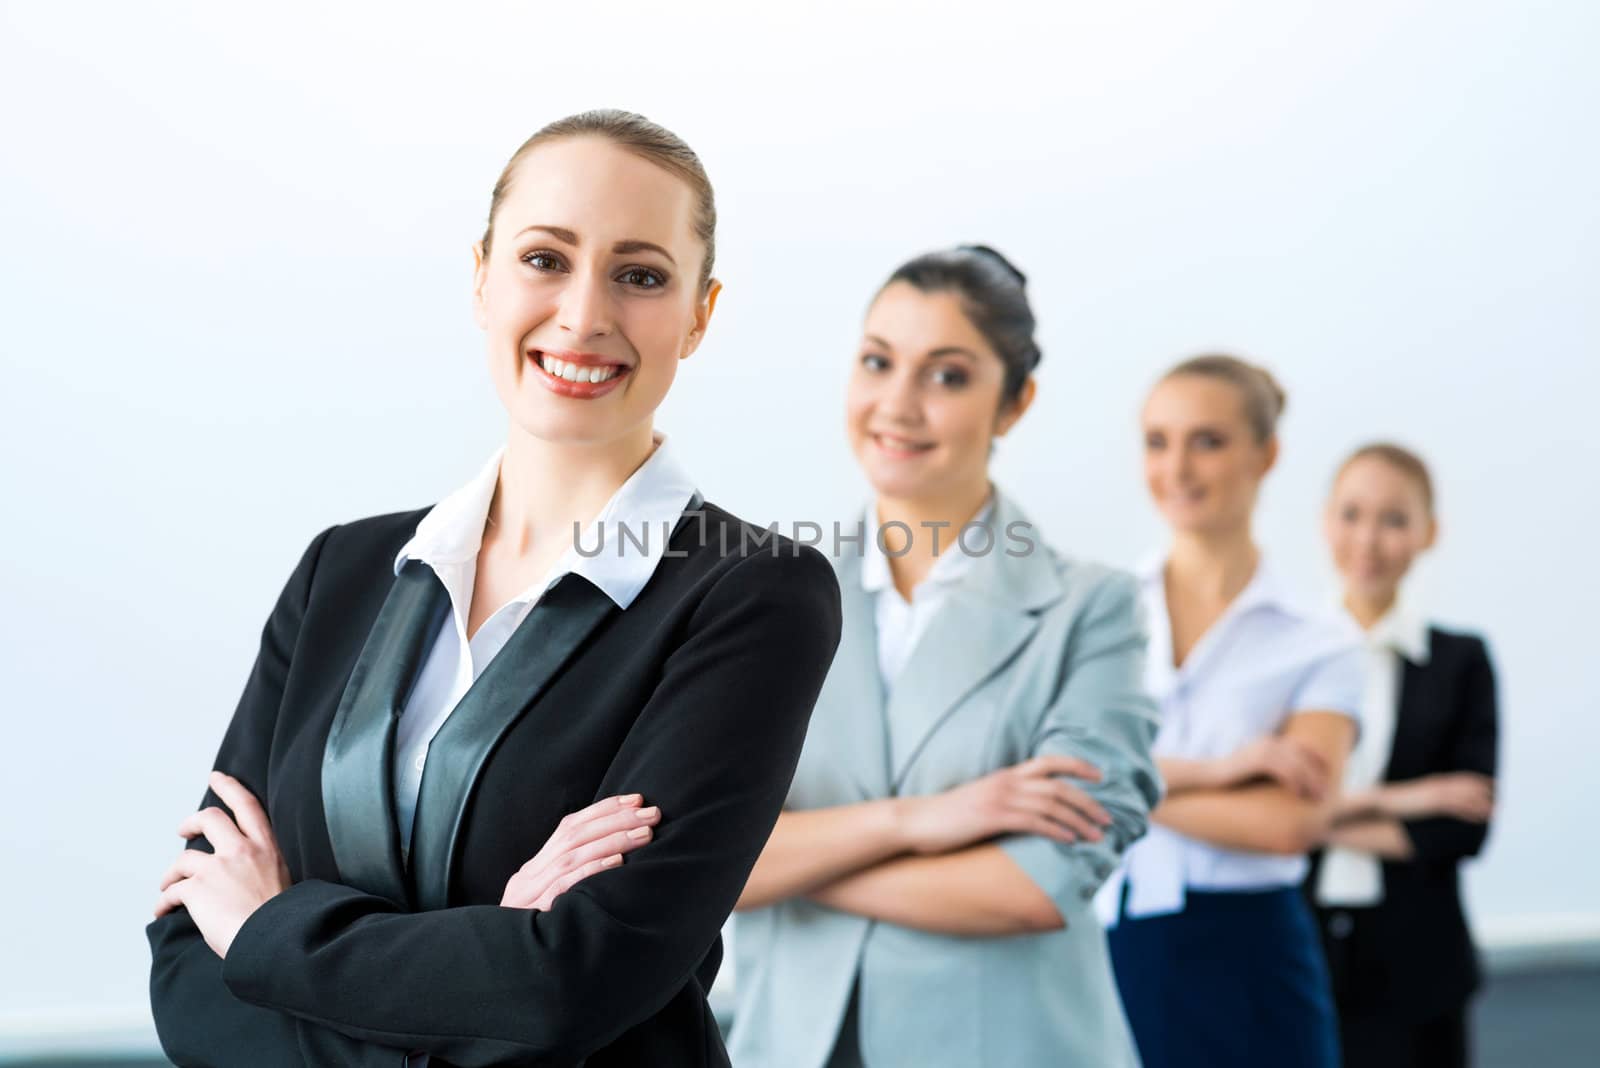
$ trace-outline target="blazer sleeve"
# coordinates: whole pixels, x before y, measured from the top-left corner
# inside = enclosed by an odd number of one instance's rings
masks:
[[[1069,647],[1065,681],[1043,717],[1032,748],[1032,754],[1066,754],[1086,760],[1102,771],[1100,782],[1082,784],[1114,820],[1100,841],[1063,844],[1039,835],[1015,835],[1001,839],[1000,846],[1054,902],[1064,921],[1088,909],[1099,887],[1114,869],[1122,853],[1147,830],[1150,811],[1160,800],[1164,788],[1150,750],[1158,728],[1157,708],[1143,685],[1147,635],[1135,580],[1119,573],[1106,580],[1089,603]]]
[[[1494,778],[1497,767],[1498,708],[1496,680],[1487,647],[1481,639],[1471,636],[1463,682],[1459,694],[1459,713],[1452,720],[1452,734],[1448,744],[1446,762],[1438,772],[1472,771]],[[1404,827],[1412,843],[1416,862],[1451,863],[1479,854],[1486,840],[1489,826],[1444,815],[1404,821]]]
[[[211,950],[184,908],[157,918],[145,929],[151,949],[150,1000],[158,1037],[167,1056],[177,1065],[236,1065],[246,1050],[252,1066],[295,1068],[307,1062],[301,1040],[306,1028],[289,1014],[240,1001],[223,982],[223,961]],[[267,758],[284,686],[318,561],[332,527],[312,540],[290,577],[263,630],[259,652],[213,766],[235,776],[258,797],[266,797]],[[227,807],[208,789],[200,806]],[[212,846],[203,838],[196,838],[188,846],[210,852]],[[400,1051],[387,1050],[384,1063],[399,1064]],[[343,1044],[343,1037],[329,1033],[324,1039]]]
[[[711,950],[778,816],[794,773],[811,711],[840,636],[839,590],[827,560],[809,547],[795,555],[755,554],[728,568],[693,612],[684,639],[665,661],[662,678],[616,754],[596,796],[639,791],[664,814],[655,839],[618,868],[593,876],[558,898],[549,912],[476,905],[405,914],[387,900],[328,882],[304,881],[271,899],[242,926],[223,964],[223,979],[239,999],[335,1029],[353,1038],[427,1052],[463,1066],[579,1061],[662,1009]]]

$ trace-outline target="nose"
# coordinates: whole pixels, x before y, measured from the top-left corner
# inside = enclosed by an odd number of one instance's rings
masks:
[[[876,407],[881,415],[889,421],[902,426],[917,426],[923,421],[917,384],[913,375],[904,373],[891,375],[884,383],[878,397]]]
[[[1195,472],[1195,467],[1192,452],[1186,445],[1167,450],[1167,471],[1168,477],[1178,484],[1187,484],[1193,480]]]
[[[579,344],[591,338],[609,335],[614,330],[614,309],[607,280],[592,272],[575,271],[561,293],[557,317],[557,326]]]

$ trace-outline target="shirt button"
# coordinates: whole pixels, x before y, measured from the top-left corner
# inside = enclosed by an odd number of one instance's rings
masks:
[[[413,762],[414,768],[420,772],[424,770],[426,758],[426,752],[425,750],[418,753]]]

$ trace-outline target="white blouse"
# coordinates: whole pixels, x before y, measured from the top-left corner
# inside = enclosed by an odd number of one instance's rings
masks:
[[[1430,647],[1427,621],[1403,603],[1395,606],[1364,635],[1365,684],[1361,736],[1346,765],[1343,786],[1345,793],[1362,793],[1381,782],[1390,758],[1401,696],[1401,684],[1406,660],[1423,667],[1429,661]],[[1382,861],[1374,854],[1332,846],[1325,851],[1315,891],[1319,903],[1326,905],[1373,906],[1383,899]]]
[[[449,595],[452,611],[443,621],[396,726],[394,791],[402,848],[408,850],[417,798],[431,740],[483,670],[505,645],[544,592],[558,579],[573,572],[592,582],[620,608],[627,609],[652,576],[666,548],[667,537],[695,493],[695,485],[670,452],[664,436],[656,434],[657,448],[615,493],[577,541],[584,554],[570,547],[545,576],[495,611],[468,640],[467,627],[483,530],[496,486],[503,450],[497,451],[473,480],[438,503],[419,523],[413,538],[401,549],[394,563],[396,575],[410,558],[431,566]]]
[[[1254,739],[1276,732],[1296,712],[1317,710],[1343,713],[1358,722],[1363,693],[1363,659],[1359,632],[1344,616],[1300,608],[1263,558],[1248,584],[1198,641],[1180,668],[1173,665],[1170,618],[1165,598],[1164,555],[1138,572],[1151,631],[1145,683],[1160,706],[1161,725],[1152,750],[1158,756],[1205,759],[1226,757]],[[1307,858],[1233,850],[1196,840],[1154,823],[1126,853],[1121,867],[1103,886],[1095,902],[1102,921],[1114,925],[1125,883],[1128,891],[1127,914],[1142,917],[1183,911],[1186,888],[1236,891],[1297,886],[1307,870]]]
[[[861,582],[865,591],[873,595],[879,666],[884,692],[888,693],[919,639],[941,607],[948,594],[971,568],[974,557],[962,549],[958,537],[960,528],[938,529],[940,552],[926,576],[913,590],[909,601],[902,596],[894,584],[888,558],[878,543],[878,511],[875,504],[866,512],[866,527],[862,551]],[[970,524],[987,524],[993,511],[992,494]],[[934,537],[935,530],[924,528],[913,532],[913,538]]]

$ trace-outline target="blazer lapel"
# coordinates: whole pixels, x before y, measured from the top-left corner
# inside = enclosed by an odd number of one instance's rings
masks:
[[[834,718],[824,730],[813,731],[813,737],[838,739],[839,748],[830,753],[849,770],[866,799],[888,797],[891,779],[885,713],[885,695],[879,667],[875,602],[861,582],[861,562],[859,554],[842,556],[836,562],[836,572],[841,592],[843,622],[840,642],[825,685],[836,696],[818,702],[818,707],[827,710]]]
[[[1383,773],[1384,782],[1412,778],[1425,773],[1415,769],[1427,767],[1428,739],[1437,735],[1440,725],[1431,721],[1438,704],[1437,695],[1432,691],[1437,681],[1436,660],[1432,658],[1427,666],[1420,665],[1403,656],[1397,701],[1395,727],[1388,760]]]
[[[1038,612],[1064,594],[1049,550],[1018,509],[996,491],[995,508],[988,523],[994,531],[990,552],[976,558],[957,586],[953,587],[915,646],[891,690],[886,710],[890,741],[889,761],[894,792],[902,789],[907,773],[936,730],[977,687],[1005,666],[1038,628]],[[1032,533],[1032,545],[1021,555],[1009,555],[1009,534],[1017,524],[1024,524]]]
[[[447,907],[458,840],[471,795],[488,757],[507,730],[535,703],[569,660],[604,622],[620,611],[606,594],[578,574],[567,574],[545,593],[460,701],[434,737],[420,785],[409,859],[418,908],[425,910]]]
[[[374,623],[344,691],[325,745],[321,782],[326,823],[341,881],[404,905],[407,899],[393,797],[393,740],[396,724],[436,633],[449,611],[448,595],[429,567],[410,561],[395,580]]]

